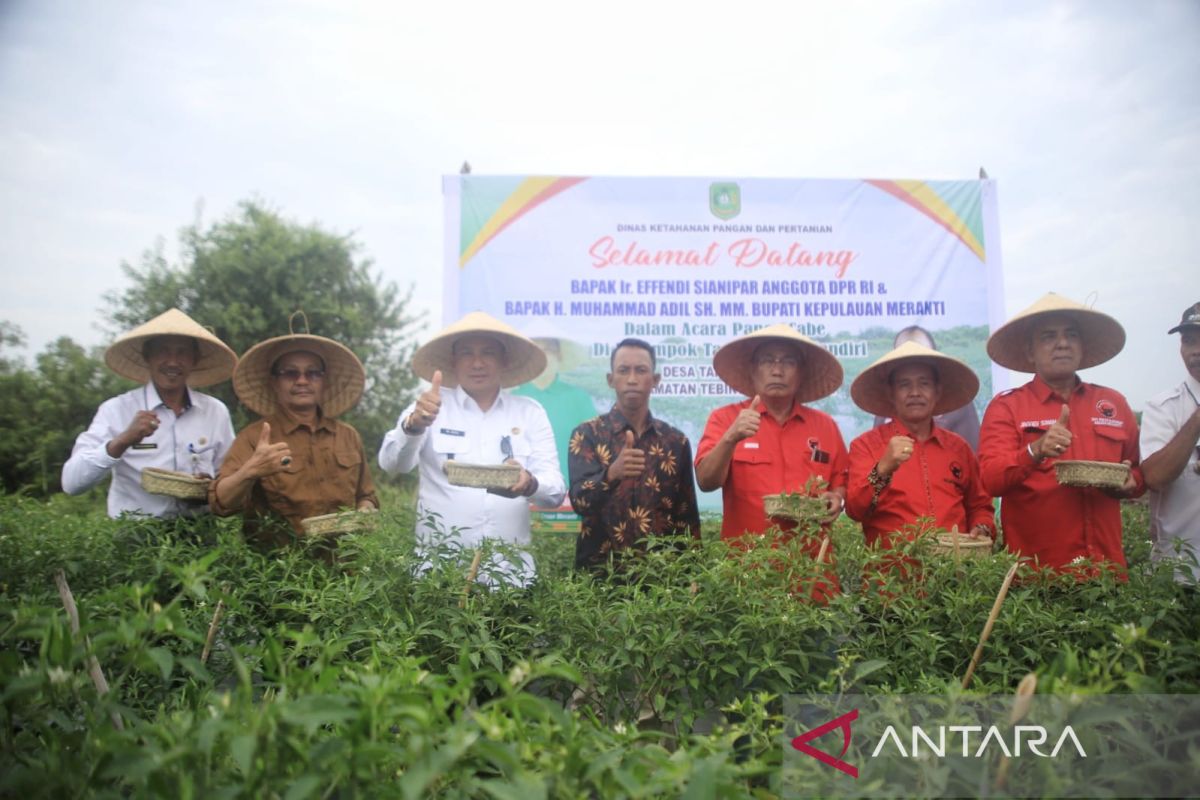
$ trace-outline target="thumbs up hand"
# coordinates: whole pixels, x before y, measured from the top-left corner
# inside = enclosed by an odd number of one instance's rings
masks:
[[[741,410],[731,426],[726,432],[725,437],[733,444],[755,435],[758,431],[762,416],[759,407],[762,398],[756,394],[747,408]]]
[[[645,451],[635,448],[635,437],[632,430],[627,430],[625,434],[624,445],[614,461],[609,467],[606,476],[608,481],[612,483],[639,477],[645,469]]]
[[[1068,426],[1069,420],[1069,408],[1065,403],[1061,408],[1058,418],[1047,430],[1045,434],[1036,441],[1032,448],[1040,459],[1051,457],[1060,458],[1071,445],[1072,435]]]
[[[408,434],[415,435],[422,433],[432,424],[440,411],[441,399],[440,395],[443,376],[441,370],[435,370],[431,383],[431,388],[420,395],[415,405],[414,409],[405,422],[403,427]]]
[[[284,442],[272,444],[270,440],[271,430],[269,423],[264,422],[254,451],[242,468],[246,473],[248,477],[259,478],[278,473],[286,469],[292,460],[289,445]]]

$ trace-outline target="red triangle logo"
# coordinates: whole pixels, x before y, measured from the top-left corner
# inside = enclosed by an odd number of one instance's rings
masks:
[[[851,734],[851,722],[858,718],[858,709],[849,712],[794,738],[791,743],[793,748],[810,756],[827,765],[835,768],[855,778],[859,777],[858,769],[842,760],[848,750]],[[843,746],[837,758],[808,744],[812,740],[819,738],[835,729],[841,729],[843,736]]]

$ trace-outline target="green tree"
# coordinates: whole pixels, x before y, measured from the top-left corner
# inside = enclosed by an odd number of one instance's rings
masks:
[[[76,436],[87,427],[102,401],[130,387],[130,383],[110,372],[103,363],[101,349],[90,353],[69,338],[62,337],[48,345],[36,358],[36,368],[30,369],[18,358],[0,355],[0,459],[0,483],[6,492],[45,496],[60,489],[61,466],[68,458]],[[19,328],[7,322],[0,322],[0,352],[21,346],[25,339]]]
[[[126,330],[174,306],[208,326],[240,355],[258,341],[289,333],[288,318],[299,308],[306,313],[311,333],[335,339],[355,352],[367,368],[367,387],[361,404],[345,419],[359,429],[369,452],[377,447],[408,401],[417,382],[409,367],[415,346],[412,337],[422,320],[408,311],[412,289],[402,295],[394,283],[384,283],[372,272],[370,260],[358,256],[359,246],[350,235],[333,234],[315,224],[299,225],[257,202],[245,201],[230,216],[205,228],[198,222],[180,230],[181,264],[170,265],[161,245],[145,253],[139,266],[121,265],[133,285],[121,292],[109,292],[107,316],[115,331]],[[230,406],[238,430],[251,419],[248,412],[238,406],[230,382],[210,389]],[[296,332],[305,332],[298,317]]]

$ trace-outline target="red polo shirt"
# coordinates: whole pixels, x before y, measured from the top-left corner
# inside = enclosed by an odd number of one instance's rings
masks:
[[[723,539],[738,537],[747,532],[761,533],[772,525],[764,512],[763,495],[804,491],[809,478],[814,476],[826,482],[829,489],[846,486],[848,463],[846,449],[840,432],[832,417],[822,412],[796,403],[782,426],[760,403],[762,418],[757,434],[736,444],[723,490],[723,520],[721,535]],[[695,464],[699,464],[711,451],[742,410],[750,406],[749,399],[713,410],[696,451]]]
[[[929,518],[934,526],[948,531],[955,525],[963,534],[979,524],[993,525],[994,511],[990,497],[985,491],[980,480],[978,463],[967,442],[959,435],[934,425],[930,437],[923,442],[915,440],[900,421],[891,421],[861,435],[852,442],[849,457],[849,489],[846,505],[847,514],[862,525],[867,544],[891,547],[891,534],[914,524],[921,518]],[[880,493],[875,506],[870,506],[875,491],[866,478],[887,450],[889,440],[895,436],[910,436],[914,442],[913,455],[893,472],[890,484]]]
[[[1060,569],[1079,557],[1125,565],[1122,543],[1120,501],[1097,489],[1060,486],[1055,475],[1055,457],[1036,462],[1027,449],[1058,419],[1064,401],[1038,376],[1027,384],[995,396],[986,410],[981,429],[979,460],[984,489],[1001,499],[1001,520],[1008,549],[1036,559],[1039,563]],[[1130,460],[1139,496],[1145,489],[1140,463],[1137,420],[1123,396],[1109,388],[1079,381],[1067,401],[1072,444],[1063,454],[1064,459],[1115,462]]]

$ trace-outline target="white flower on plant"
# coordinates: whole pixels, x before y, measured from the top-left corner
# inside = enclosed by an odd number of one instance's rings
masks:
[[[61,667],[56,666],[49,669],[47,672],[48,677],[51,683],[56,685],[60,685],[68,682],[70,676],[68,672]]]

